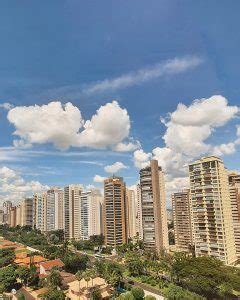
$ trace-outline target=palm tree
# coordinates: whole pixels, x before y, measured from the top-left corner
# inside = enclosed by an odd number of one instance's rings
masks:
[[[84,276],[84,273],[80,271],[78,271],[75,275],[75,276],[79,283],[79,300],[80,298],[80,283]]]
[[[88,269],[85,273],[84,271],[84,279],[87,283],[87,289],[88,287],[88,283],[91,279],[91,274],[89,270]]]

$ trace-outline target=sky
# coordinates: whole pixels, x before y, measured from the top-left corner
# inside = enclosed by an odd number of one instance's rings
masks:
[[[17,203],[26,195],[41,191],[53,186],[63,186],[73,183],[82,183],[88,188],[92,186],[102,188],[102,182],[105,177],[115,174],[123,177],[128,186],[133,186],[138,180],[139,169],[148,165],[150,159],[157,159],[165,172],[168,206],[170,206],[170,194],[188,186],[187,164],[205,155],[217,155],[223,159],[227,168],[239,171],[240,127],[240,95],[239,74],[240,56],[239,13],[240,1],[198,1],[150,0],[114,1],[44,0],[40,1],[22,0],[2,0],[0,4],[0,35],[1,39],[0,56],[0,201],[9,200]]]

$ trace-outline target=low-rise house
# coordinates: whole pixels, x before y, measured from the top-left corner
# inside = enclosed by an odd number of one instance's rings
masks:
[[[39,270],[39,266],[41,262],[42,263],[46,261],[46,258],[43,257],[38,255],[33,255],[35,256],[32,256],[28,257],[30,256],[23,258],[16,258],[14,261],[14,263],[18,265],[25,266],[29,267],[31,263],[32,264],[35,265]]]
[[[40,268],[40,275],[48,275],[53,268],[55,268],[59,270],[60,270],[64,267],[64,263],[59,259],[54,259],[56,260],[51,260],[43,262],[42,262],[39,264]]]
[[[114,293],[114,289],[102,278],[101,277],[97,277],[95,278],[88,281],[88,282],[83,279],[80,281],[76,280],[68,284],[69,288],[67,294],[68,299],[75,300],[87,300],[91,299],[92,295],[92,294],[95,290],[99,290],[100,294],[101,292],[102,299],[107,299]]]

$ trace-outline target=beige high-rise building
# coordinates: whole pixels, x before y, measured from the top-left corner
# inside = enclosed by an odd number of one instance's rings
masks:
[[[81,238],[80,227],[80,199],[81,193],[83,190],[83,186],[81,185],[70,185],[64,188],[64,228],[65,238],[68,239],[79,239]]]
[[[144,168],[140,170],[140,184],[141,190],[142,212],[143,238],[144,245],[145,249],[151,251],[153,250],[159,252],[163,250],[168,251],[169,247],[168,234],[167,220],[166,199],[165,189],[164,174],[161,167],[158,166],[158,160],[151,160],[149,167]]]
[[[174,232],[176,249],[179,251],[190,251],[194,243],[193,242],[192,223],[191,225],[192,219],[192,213],[190,195],[190,191],[188,190],[184,190],[184,191],[172,194],[172,208],[173,214]]]
[[[25,198],[21,203],[21,226],[27,226],[34,227],[34,199],[32,198]]]
[[[240,258],[240,174],[234,172],[231,173],[229,173],[229,180],[230,196],[232,213],[233,225],[235,242],[237,257],[239,260]]]
[[[139,240],[143,240],[143,234],[142,217],[142,206],[141,195],[141,191],[140,184],[137,184],[135,193],[136,197],[136,203],[137,213],[136,226],[136,230],[138,237]]]
[[[12,227],[16,227],[16,208],[17,207],[13,206],[10,208],[9,215],[9,226]]]
[[[86,191],[81,193],[81,199],[80,210],[81,220],[80,224],[81,234],[81,239],[85,240],[89,240],[90,236],[96,235],[99,235],[103,233],[102,224],[102,211],[103,197],[99,189],[92,189],[88,191]]]
[[[136,210],[135,195],[135,191],[130,189],[127,189],[126,198],[126,202],[127,220],[127,234],[128,238],[132,239],[136,237],[136,229],[137,215]]]
[[[16,226],[21,226],[22,222],[22,215],[21,206],[20,204],[16,206]]]
[[[233,223],[232,216],[230,198],[228,179],[228,173],[222,160],[214,156],[209,156],[193,162],[189,166],[192,208],[193,216],[193,228],[195,244],[195,250],[196,256],[200,256],[207,255],[215,257],[221,260],[226,264],[231,265],[236,261],[236,251],[234,239]]]
[[[34,196],[34,222],[35,228],[43,232],[47,231],[46,230],[46,200],[47,196],[46,193],[36,193]]]
[[[4,224],[4,211],[2,210],[0,210],[0,223],[1,225]]]
[[[126,204],[126,188],[122,178],[114,176],[104,180],[104,199],[103,212],[104,220],[103,218],[105,242],[107,246],[111,246],[115,248],[120,245],[127,243],[127,227]]]

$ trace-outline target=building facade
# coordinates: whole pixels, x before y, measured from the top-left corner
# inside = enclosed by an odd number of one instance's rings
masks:
[[[81,233],[81,239],[86,240],[88,240],[91,236],[95,235],[99,235],[103,233],[102,228],[102,210],[103,198],[100,191],[97,189],[94,189],[84,192],[81,193],[80,213],[81,221],[80,225]]]
[[[179,251],[190,251],[194,244],[193,238],[192,227],[192,213],[190,195],[190,190],[184,190],[184,191],[172,194],[172,210],[173,214],[174,232],[176,249]]]
[[[34,199],[32,198],[25,198],[21,203],[21,226],[27,226],[34,227]]]
[[[64,195],[63,191],[59,188],[53,188],[49,190],[48,190],[46,194],[46,231],[51,231],[56,230],[63,229],[63,202]]]
[[[195,244],[195,252],[196,256],[208,255],[220,259],[226,264],[231,265],[236,261],[236,251],[234,239],[233,225],[230,198],[228,179],[228,173],[224,166],[223,161],[217,157],[213,156],[200,159],[189,165],[190,184],[193,219],[193,228]]]
[[[145,249],[151,251],[155,251],[159,252],[163,250],[168,251],[169,247],[168,236],[167,217],[166,204],[166,198],[165,189],[164,174],[161,167],[158,166],[158,160],[151,160],[149,167],[144,168],[140,170],[140,186],[141,190],[142,212],[143,239]]]
[[[104,225],[104,230],[105,242],[107,246],[111,246],[115,248],[120,245],[127,243],[127,227],[126,204],[126,189],[125,184],[122,178],[114,176],[104,180],[104,203],[103,207]]]
[[[80,214],[80,200],[81,194],[83,190],[83,186],[81,185],[70,185],[64,188],[64,228],[65,238],[68,239],[79,239],[81,238],[80,229],[80,221],[81,223]]]
[[[127,233],[128,239],[131,239],[135,238],[137,234],[136,231],[137,215],[136,210],[135,195],[135,191],[130,189],[127,189],[126,198],[127,220]]]
[[[231,206],[233,223],[234,235],[236,250],[237,258],[240,259],[240,174],[236,173],[229,173],[228,179],[229,179],[230,198],[231,202]]]
[[[46,230],[46,203],[47,197],[46,193],[38,193],[34,194],[34,222],[35,228],[43,232],[47,231]]]

